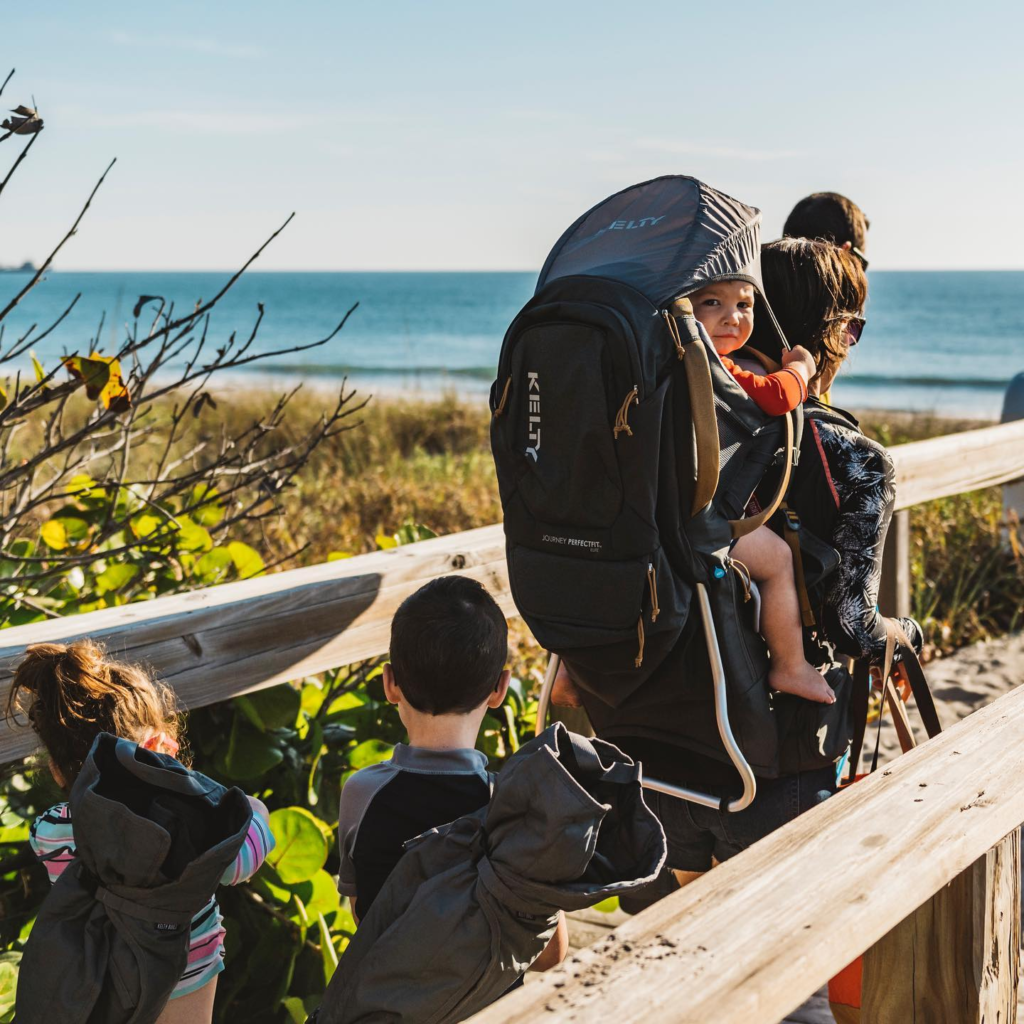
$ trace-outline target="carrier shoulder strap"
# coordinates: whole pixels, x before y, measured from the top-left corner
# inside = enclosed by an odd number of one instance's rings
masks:
[[[784,466],[776,492],[766,508],[754,516],[729,521],[733,537],[737,539],[750,533],[766,523],[780,506],[787,492],[792,470],[794,446],[794,430],[792,413],[787,413],[784,418],[786,427]]]
[[[906,673],[928,737],[932,738],[941,732],[941,726],[928,684],[916,652],[899,623],[895,620],[886,618],[885,622],[886,630],[886,644],[883,665],[883,698],[879,708],[880,726],[886,699],[898,698],[899,710],[891,704],[902,749],[906,752],[914,743],[905,715],[896,689],[889,683],[897,642],[900,646],[901,663]],[[856,776],[865,737],[870,686],[870,663],[865,657],[857,661],[854,673],[854,689],[850,699],[854,718],[854,733],[851,745],[849,783]],[[877,745],[872,765],[873,772],[877,764],[878,750]],[[901,727],[905,727],[910,743]]]
[[[664,316],[681,360],[687,355],[686,375],[697,458],[697,470],[691,512],[693,517],[711,501],[718,487],[720,460],[720,446],[709,360],[698,331],[690,300],[686,298],[676,299]],[[687,337],[685,345],[680,336],[677,319],[682,321]]]

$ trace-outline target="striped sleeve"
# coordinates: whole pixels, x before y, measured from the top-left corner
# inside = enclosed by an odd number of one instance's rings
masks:
[[[33,851],[44,863],[51,883],[55,882],[75,857],[75,846],[70,809],[67,803],[61,803],[52,807],[37,818],[30,828],[29,842]]]
[[[275,846],[275,840],[267,821],[257,809],[253,807],[251,822],[245,839],[233,864],[228,867],[221,879],[221,884],[230,885],[237,885],[247,880],[258,871],[269,853]]]

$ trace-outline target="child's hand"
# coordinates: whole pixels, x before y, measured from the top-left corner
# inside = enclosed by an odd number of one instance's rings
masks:
[[[798,345],[782,353],[782,365],[799,373],[806,385],[817,371],[816,363],[810,352],[802,346]]]

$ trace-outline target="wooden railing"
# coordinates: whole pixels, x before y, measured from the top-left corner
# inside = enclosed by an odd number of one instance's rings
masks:
[[[173,686],[183,707],[194,708],[387,652],[390,618],[402,600],[429,579],[452,571],[472,576],[485,584],[508,615],[517,614],[509,592],[502,527],[495,525],[384,551],[105,610],[0,630],[0,708],[5,707],[11,672],[28,644],[90,636],[102,641],[113,655],[146,664]],[[1024,425],[1023,421],[892,447],[898,509],[932,499],[1024,477]],[[35,747],[34,734],[25,726],[12,728],[0,722],[0,764],[23,757]],[[904,560],[908,547],[897,544],[888,565]]]
[[[774,1024],[846,963],[864,951],[864,1024],[966,1024],[1014,1020],[1019,936],[1019,829],[1024,817],[1024,689],[1019,689],[788,825],[691,885],[629,921],[605,940],[474,1018],[480,1024],[595,1020]],[[508,615],[513,615],[500,525],[377,553],[97,612],[0,631],[0,706],[5,706],[12,669],[29,643],[93,636],[119,657],[147,664],[174,687],[183,706],[196,707],[386,652],[391,615],[403,599],[430,578],[454,571],[482,580]],[[1024,421],[893,447],[898,508],[1024,477]],[[898,511],[887,552],[888,614],[905,610],[907,514]],[[29,728],[0,725],[0,764],[21,758],[36,746]]]

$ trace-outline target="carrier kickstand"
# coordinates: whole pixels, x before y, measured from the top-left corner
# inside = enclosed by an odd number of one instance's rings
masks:
[[[743,793],[739,798],[728,803],[727,810],[733,812],[741,811],[751,804],[756,794],[756,778],[734,737],[728,717],[726,678],[710,604],[705,586],[697,582],[696,590],[701,610],[709,660],[713,674],[717,725],[722,742],[743,782]],[[707,807],[718,808],[722,806],[721,798],[687,788],[645,777],[641,784],[646,788]],[[551,694],[560,663],[559,655],[550,654],[546,673],[539,697],[535,734],[539,735],[546,726]]]

